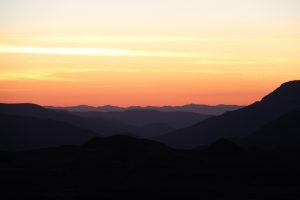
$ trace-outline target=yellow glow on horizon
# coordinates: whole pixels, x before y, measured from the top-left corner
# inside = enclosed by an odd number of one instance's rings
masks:
[[[112,104],[124,106],[137,105],[156,105],[196,103],[217,104],[221,103],[230,104],[247,104],[258,99],[281,83],[293,79],[300,79],[300,40],[296,37],[221,37],[155,36],[75,36],[16,35],[5,36],[0,34],[0,96],[3,102],[32,102],[47,105],[65,105],[86,104],[95,105]]]
[[[111,104],[127,106],[134,105],[177,105],[189,103],[224,104],[248,104],[257,100],[283,82],[300,78],[300,0],[150,0],[101,0],[0,0],[0,102],[30,102],[45,105],[66,105],[85,104],[96,105]]]

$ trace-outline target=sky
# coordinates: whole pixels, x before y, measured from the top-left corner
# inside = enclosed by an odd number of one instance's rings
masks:
[[[98,106],[107,104],[120,106],[141,105],[180,105],[194,103],[214,105],[219,104],[231,104],[246,105],[258,100],[284,82],[300,78],[300,0],[144,0],[0,0],[0,102],[11,103],[29,102],[45,105],[65,106],[83,104]]]

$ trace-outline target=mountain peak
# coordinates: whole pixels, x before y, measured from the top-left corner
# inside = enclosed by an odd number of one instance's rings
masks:
[[[282,84],[281,87],[286,86],[296,86],[300,87],[300,80],[291,80],[293,81],[289,81]]]
[[[245,156],[247,152],[245,152],[247,151],[235,143],[227,139],[223,139],[220,139],[208,146],[206,149],[205,149],[201,151],[207,155],[214,156],[223,156],[221,157],[228,156]]]
[[[300,91],[300,80],[292,80],[294,81],[289,81],[284,83],[276,90],[274,91],[285,91],[294,92],[296,90]]]
[[[295,80],[287,82],[284,83],[279,87],[271,93],[263,98],[262,100],[265,101],[274,101],[278,102],[279,101],[282,103],[286,102],[288,103],[295,102],[299,102],[300,98],[300,80]]]
[[[0,105],[5,106],[13,106],[14,107],[19,106],[23,106],[26,107],[24,106],[31,107],[37,107],[42,108],[42,106],[36,104],[30,103],[0,103]]]
[[[19,112],[26,112],[38,110],[46,110],[45,108],[39,105],[30,103],[22,103],[10,104],[0,103],[0,111],[5,113],[6,112],[18,111]]]

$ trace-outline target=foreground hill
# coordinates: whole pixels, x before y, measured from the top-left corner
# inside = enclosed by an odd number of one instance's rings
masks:
[[[190,148],[203,145],[214,141],[220,138],[234,137],[239,136],[246,136],[256,131],[257,129],[265,124],[274,120],[293,109],[300,107],[300,81],[291,81],[281,85],[281,86],[258,102],[238,110],[230,112],[227,112],[222,115],[210,118],[190,127],[178,130],[155,138],[157,140],[165,143],[173,147],[182,148]]]
[[[173,198],[191,199],[193,197],[199,199],[300,199],[300,190],[298,182],[300,177],[300,166],[298,154],[289,157],[278,155],[273,152],[249,152],[232,143],[225,140],[221,140],[202,150],[175,150],[157,142],[125,136],[114,136],[107,138],[95,138],[79,146],[66,146],[13,153],[5,152],[0,153],[0,183],[2,187],[1,197],[9,195],[9,199],[99,199],[110,196],[110,199],[134,197],[138,199],[151,199],[161,197],[168,199]]]

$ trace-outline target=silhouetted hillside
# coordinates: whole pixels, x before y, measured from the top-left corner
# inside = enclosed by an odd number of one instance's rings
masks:
[[[189,105],[177,106],[144,106],[146,107],[139,106],[121,107],[113,106],[109,105],[96,107],[85,105],[74,106],[66,107],[58,107],[48,106],[47,108],[62,110],[66,110],[74,112],[94,112],[92,111],[99,112],[121,112],[131,110],[155,110],[163,112],[192,112],[207,115],[217,115],[224,114],[222,113],[229,111],[233,111],[241,108],[244,106],[232,105],[218,105],[214,106],[195,104],[187,104]]]
[[[39,148],[43,148],[53,146],[65,145],[70,144],[81,144],[91,138],[96,136],[96,133],[90,131],[70,124],[49,119],[24,116],[17,116],[4,114],[0,113],[1,128],[0,141],[0,150],[19,150]]]
[[[0,112],[4,113],[17,115],[24,116],[31,116],[41,118],[53,119],[53,120],[65,122],[87,129],[94,131],[100,134],[107,135],[117,132],[130,130],[130,126],[116,122],[103,119],[99,118],[96,120],[86,119],[86,118],[74,115],[66,111],[59,111],[55,110],[47,109],[41,106],[33,104],[0,104]]]
[[[12,199],[58,199],[62,200],[71,199],[102,199],[106,197],[113,199],[134,197],[138,199],[168,198],[198,199],[298,199],[300,195],[300,190],[298,182],[300,177],[300,163],[297,155],[288,158],[279,156],[274,152],[253,154],[249,151],[245,157],[240,147],[226,140],[221,140],[202,150],[174,150],[163,144],[153,141],[118,135],[108,138],[94,138],[80,146],[63,146],[55,148],[40,149],[23,152],[17,152],[13,154],[3,153],[5,159],[0,159],[0,183],[2,187],[1,197],[8,195]]]
[[[158,156],[159,157],[167,153],[173,153],[173,150],[169,147],[168,147],[164,144],[158,142],[145,139],[141,139],[133,137],[126,135],[116,135],[106,138],[94,138],[82,145],[82,147],[89,149],[96,149],[99,151],[105,151],[108,153],[114,154],[112,153],[124,154],[125,157],[137,156],[138,155],[142,157],[143,157],[149,154]]]
[[[186,104],[188,105],[178,106],[169,106],[155,107],[153,106],[145,107],[145,109],[150,109],[162,111],[167,112],[174,112],[178,111],[185,112],[193,112],[201,114],[212,115],[220,115],[228,111],[232,111],[237,110],[245,106],[231,105],[223,105],[223,104],[211,106],[210,105],[198,104]]]
[[[76,126],[68,122],[96,126],[98,121],[113,121],[97,116],[77,116],[65,111],[50,111],[35,105],[0,105],[0,112],[6,112],[11,114],[0,114],[1,125],[3,129],[0,136],[0,170],[1,196],[13,199],[58,199],[62,200],[77,199],[113,199],[134,197],[140,199],[164,198],[169,199],[177,198],[188,199],[300,199],[300,164],[299,160],[300,146],[299,128],[300,116],[300,80],[286,83],[262,100],[242,109],[207,119],[192,127],[175,132],[175,137],[168,138],[167,142],[175,146],[184,147],[199,147],[191,150],[174,149],[162,143],[131,136],[137,133],[122,130],[123,134],[105,138],[94,137],[95,133]],[[241,143],[248,145],[242,146],[225,138],[232,136],[245,136]],[[148,124],[147,130],[154,129],[163,128],[167,124]],[[2,150],[30,149],[39,147],[44,148],[17,152],[7,152]],[[150,122],[156,119],[146,118]],[[123,123],[115,121],[115,125]],[[52,146],[63,145],[58,147]]]
[[[237,156],[242,158],[243,157],[247,157],[247,150],[235,143],[227,139],[221,139],[205,147],[203,147],[195,148],[202,152],[202,155],[214,157],[235,157]]]
[[[174,128],[181,128],[189,126],[197,123],[212,116],[206,115],[190,112],[164,112],[153,110],[127,110],[129,111],[117,112],[74,112],[74,114],[85,117],[90,117],[94,118],[98,117],[103,118],[110,120],[115,120],[123,123],[132,125],[137,126],[143,126],[151,124],[166,124]]]
[[[101,135],[106,136],[112,135],[121,132],[131,132],[135,134],[140,137],[151,137],[166,133],[174,129],[168,125],[160,123],[152,124],[148,124],[144,126],[137,126],[131,125],[112,119],[108,119],[98,116],[96,118],[86,117],[75,115],[67,111],[47,109],[38,105],[32,104],[0,104],[0,112],[14,115],[27,116],[50,119],[63,122],[66,122],[82,128],[90,130],[97,133],[101,136]]]
[[[280,117],[280,118],[268,123],[262,127],[258,129],[255,133],[243,139],[243,142],[249,146],[255,146],[261,148],[270,148],[274,149],[276,148],[283,147],[292,148],[299,147],[300,143],[300,109],[296,109]]]
[[[178,130],[156,138],[157,140],[165,143],[171,146],[179,148],[190,148],[206,144],[221,138],[240,136],[246,136],[252,133],[265,124],[277,118],[291,110],[300,107],[300,81],[291,81],[281,85],[280,87],[273,92],[262,99],[262,100],[244,108],[235,111],[223,113],[223,115],[210,118],[190,127]]]

